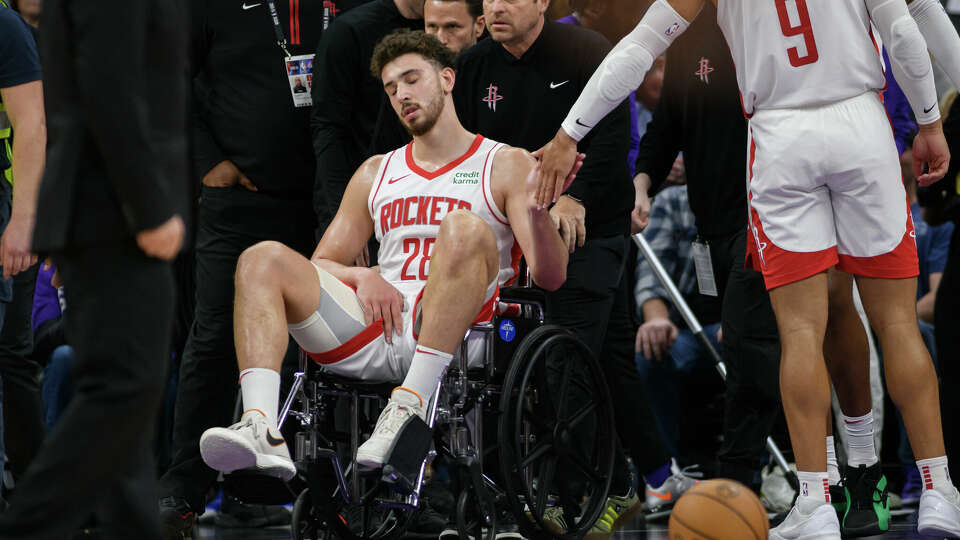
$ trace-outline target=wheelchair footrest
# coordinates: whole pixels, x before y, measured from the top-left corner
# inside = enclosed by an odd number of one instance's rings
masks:
[[[400,430],[390,450],[389,456],[384,464],[382,478],[383,482],[391,484],[394,490],[404,495],[409,495],[417,489],[419,476],[425,459],[430,449],[432,441],[432,430],[419,416],[414,415],[406,421]]]

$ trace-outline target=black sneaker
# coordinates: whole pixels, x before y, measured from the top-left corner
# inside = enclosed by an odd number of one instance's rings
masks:
[[[407,532],[412,534],[423,535],[429,535],[435,538],[446,530],[448,522],[447,516],[436,511],[432,506],[429,501],[425,499],[422,508],[412,516],[407,527]]]
[[[890,518],[886,478],[882,473],[881,466],[879,462],[869,467],[863,465],[847,468],[844,484],[848,502],[846,512],[841,521],[841,531],[844,537],[855,537],[879,535],[889,530]]]
[[[216,516],[214,522],[216,526],[224,528],[258,528],[287,525],[291,525],[291,512],[283,506],[273,505],[246,504],[231,495],[223,495],[220,511]]]
[[[829,485],[829,492],[831,503],[837,513],[838,521],[842,523],[848,508],[848,500],[845,488],[843,484]]]
[[[196,514],[184,498],[171,496],[161,498],[159,504],[159,518],[161,526],[161,536],[163,540],[193,540],[196,520]]]

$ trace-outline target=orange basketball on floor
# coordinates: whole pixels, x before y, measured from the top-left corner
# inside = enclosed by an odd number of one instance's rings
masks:
[[[726,479],[715,479],[700,482],[681,496],[675,505],[669,520],[669,539],[674,540],[766,540],[768,536],[769,523],[765,509],[755,494],[747,487],[735,481]]]

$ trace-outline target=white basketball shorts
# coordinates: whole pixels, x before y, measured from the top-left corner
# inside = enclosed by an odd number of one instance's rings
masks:
[[[850,274],[878,278],[910,278],[918,275],[918,262],[913,223],[902,179],[900,163],[889,120],[879,96],[872,92],[834,104],[813,108],[758,111],[749,121],[748,172],[749,223],[746,264],[763,273],[767,288],[771,289],[807,278],[834,266]]]

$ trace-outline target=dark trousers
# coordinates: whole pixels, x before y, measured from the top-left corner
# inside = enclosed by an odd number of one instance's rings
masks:
[[[95,515],[104,539],[159,538],[156,513],[154,472],[151,451],[154,423],[165,379],[170,328],[173,309],[173,283],[169,264],[145,257],[132,241],[122,244],[71,251],[55,258],[64,282],[68,310],[65,319],[67,339],[76,347],[75,393],[60,422],[49,435],[13,495],[9,510],[0,515],[0,539],[62,540]]]
[[[941,377],[940,389],[942,422],[945,443],[952,478],[960,478],[960,394],[957,390],[960,386],[960,307],[960,223],[952,236],[948,260],[936,295],[935,312],[936,345]]]
[[[546,293],[546,322],[571,329],[590,348],[604,370],[606,381],[611,393],[617,432],[622,443],[628,450],[641,474],[652,472],[669,461],[660,439],[658,429],[647,399],[643,380],[637,371],[634,360],[635,329],[631,313],[632,286],[626,272],[628,238],[623,236],[590,240],[572,254],[567,269],[567,281],[559,290]],[[618,456],[614,474],[614,490],[622,489],[629,476],[622,456]]]
[[[313,251],[315,220],[309,196],[302,201],[280,200],[239,187],[223,188],[204,187],[201,194],[196,245],[196,298],[195,315],[181,362],[174,417],[171,466],[160,480],[160,495],[184,497],[195,511],[203,511],[206,494],[215,481],[218,473],[204,464],[199,452],[199,438],[207,428],[231,424],[236,400],[238,372],[233,333],[234,274],[239,256],[248,247],[265,240],[279,241],[307,256]]]
[[[762,464],[766,439],[770,434],[780,410],[779,377],[780,345],[775,317],[761,273],[744,268],[746,241],[746,230],[727,237],[711,240],[710,249],[715,276],[722,302],[723,361],[727,367],[723,437],[723,442],[718,454],[718,476],[734,479],[748,486],[756,484],[755,477]]]
[[[3,409],[6,450],[10,468],[17,478],[22,475],[39,449],[44,437],[44,421],[41,391],[41,366],[32,358],[33,346],[32,312],[38,264],[13,277],[13,297],[6,307],[0,334],[0,373],[3,385]]]

